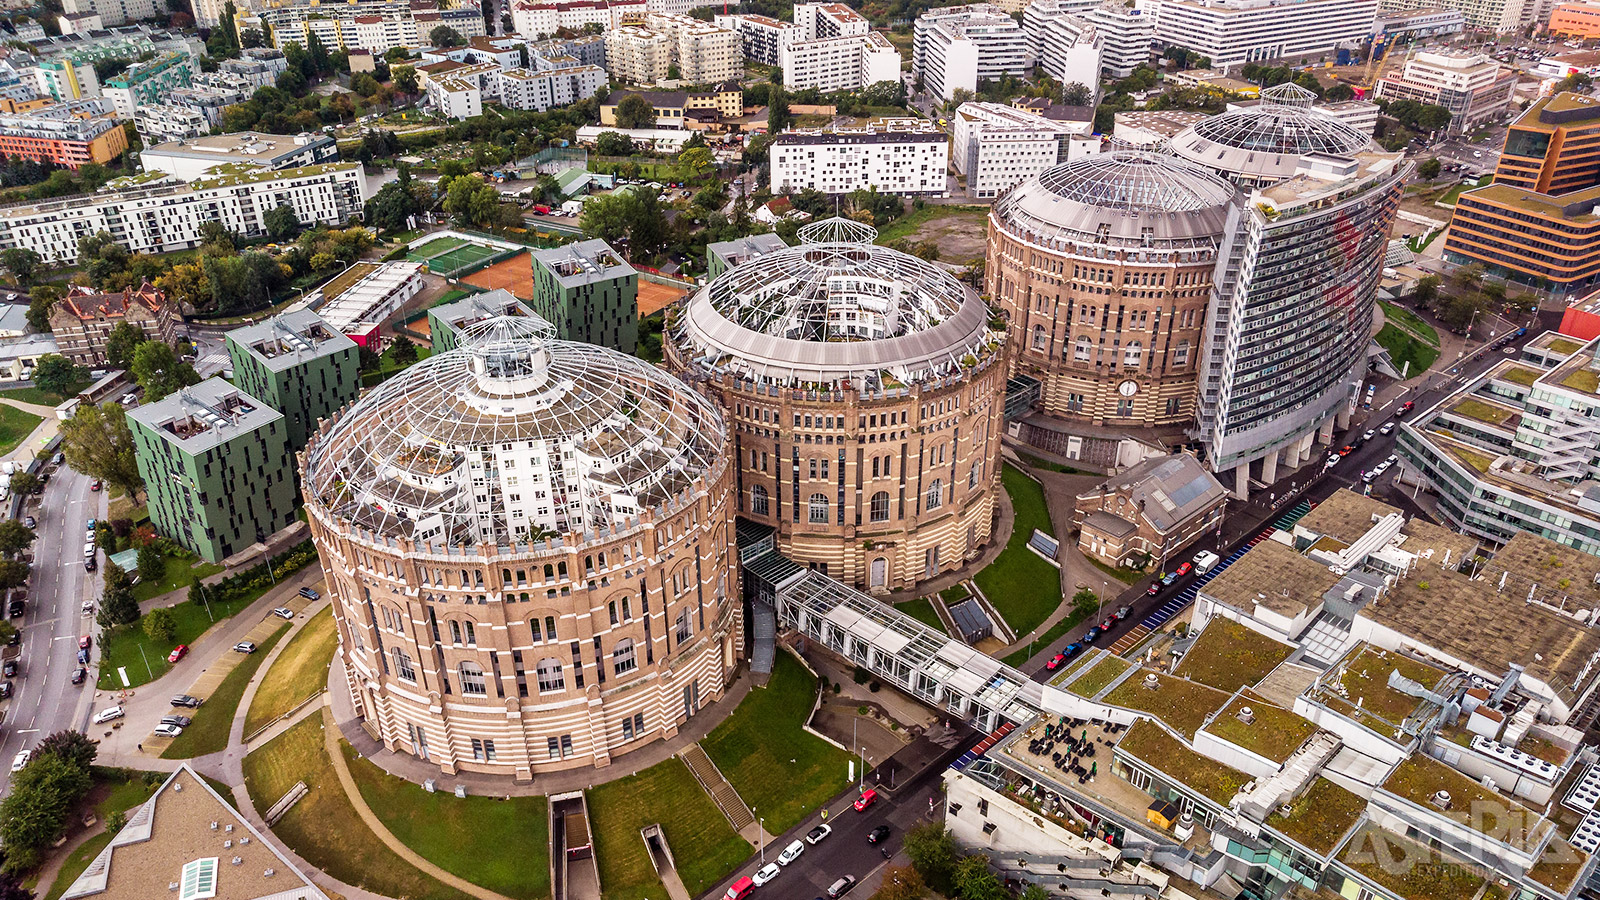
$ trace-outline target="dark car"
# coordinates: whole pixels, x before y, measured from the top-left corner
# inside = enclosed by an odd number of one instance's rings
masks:
[[[9,699],[13,696],[14,690],[13,683],[8,681],[0,682],[0,700]]]
[[[83,666],[79,666],[75,671],[71,679],[72,685],[80,685],[85,682],[87,674],[87,669]]]
[[[1147,596],[1153,596],[1159,593],[1163,585],[1158,581],[1151,585],[1147,591]]]
[[[20,630],[14,629],[6,642],[8,646],[16,646],[20,644],[22,639],[22,635]]]
[[[15,600],[10,603],[8,607],[8,618],[18,618],[24,615],[25,607],[25,602],[20,600]]]
[[[882,842],[888,838],[890,834],[890,828],[887,824],[883,824],[876,827],[870,831],[867,838],[869,843],[878,843]]]
[[[170,704],[175,707],[196,708],[200,706],[202,701],[198,698],[185,694],[180,694],[171,698]]]
[[[304,587],[299,590],[299,595],[314,602],[320,599],[320,593],[309,587]]]
[[[1100,636],[1101,630],[1098,625],[1090,628],[1083,638],[1083,643],[1088,644],[1092,644]]]
[[[162,717],[159,724],[173,725],[182,728],[188,727],[192,721],[191,717],[177,714],[173,714]]]
[[[0,667],[0,674],[7,678],[14,678],[18,674],[19,666],[17,659],[11,659],[5,661]]]

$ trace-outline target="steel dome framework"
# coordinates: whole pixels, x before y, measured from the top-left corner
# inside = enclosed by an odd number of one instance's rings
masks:
[[[872,387],[885,373],[904,383],[953,373],[968,356],[981,356],[996,339],[988,327],[989,309],[979,296],[947,272],[920,259],[886,247],[848,242],[811,243],[751,260],[727,272],[692,296],[672,325],[672,336],[681,353],[714,370],[730,370],[742,376],[788,384],[830,384],[843,379],[861,379],[860,387]]]
[[[1339,119],[1316,109],[1279,103],[1273,103],[1210,117],[1197,121],[1188,131],[1204,139],[1229,148],[1275,154],[1296,154],[1322,153],[1337,155],[1349,155],[1367,148],[1371,142],[1369,137]],[[1184,133],[1173,140],[1174,146],[1182,146]]]
[[[1039,175],[1039,184],[1058,197],[1106,210],[1131,213],[1150,212],[1191,212],[1227,203],[1234,194],[1231,186],[1198,167],[1169,156],[1146,152],[1123,150],[1094,155],[1052,167]]]
[[[876,240],[878,233],[875,227],[846,218],[835,216],[801,226],[797,232],[798,241],[802,244],[844,243],[863,244],[871,244]]]
[[[711,403],[653,365],[594,345],[552,339],[553,328],[537,317],[497,317],[468,326],[458,349],[422,360],[369,393],[326,427],[308,449],[303,486],[307,500],[377,535],[448,544],[503,543],[623,524],[645,510],[662,506],[711,472],[722,456],[726,431],[720,413]]]

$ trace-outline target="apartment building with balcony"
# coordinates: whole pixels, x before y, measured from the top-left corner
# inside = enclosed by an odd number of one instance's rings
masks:
[[[1518,79],[1517,71],[1502,65],[1487,55],[1460,51],[1422,51],[1408,57],[1400,74],[1379,79],[1375,96],[1388,100],[1408,100],[1442,106],[1450,111],[1452,118],[1446,130],[1452,134],[1462,134],[1505,116],[1510,106]]]
[[[264,321],[229,331],[224,336],[227,353],[232,364],[234,385],[282,415],[288,449],[292,455],[302,450],[322,419],[330,419],[358,397],[361,385],[358,346],[310,309],[285,312]]]
[[[108,113],[108,104],[98,98],[57,103],[29,111],[0,114],[0,153],[8,157],[50,161],[62,166],[75,169],[89,162],[108,164],[123,154],[128,148],[127,136],[120,123]]]
[[[1027,35],[1017,21],[999,7],[985,3],[927,10],[918,17],[914,27],[912,72],[932,95],[948,101],[957,89],[976,90],[979,81],[995,81],[1006,75],[1025,77],[1031,69],[1034,61],[1029,49]]]

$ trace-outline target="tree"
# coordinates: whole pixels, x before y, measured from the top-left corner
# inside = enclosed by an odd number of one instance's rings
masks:
[[[394,362],[402,366],[408,366],[416,362],[418,358],[416,346],[408,339],[404,337],[397,337],[389,351],[389,355]]]
[[[405,95],[412,95],[418,92],[418,78],[415,68],[409,65],[398,65],[392,71],[392,82],[395,88]]]
[[[431,45],[438,48],[450,48],[464,46],[468,43],[458,31],[446,25],[440,25],[432,29],[428,36]]]
[[[128,625],[138,621],[141,615],[138,603],[133,593],[130,579],[124,570],[114,563],[108,562],[105,571],[104,585],[102,597],[102,607],[111,623],[115,625]]]
[[[793,119],[789,109],[789,104],[785,91],[775,84],[769,91],[768,112],[768,132],[775,135],[781,132],[791,124]]]
[[[904,849],[912,864],[929,887],[940,893],[949,893],[951,877],[955,869],[958,856],[955,844],[948,830],[939,822],[928,822],[913,828],[906,833],[904,840]]]
[[[1062,102],[1067,105],[1076,106],[1087,106],[1093,102],[1094,93],[1092,88],[1080,82],[1072,82],[1062,87]]]
[[[48,285],[41,285],[33,288],[26,317],[29,327],[39,333],[47,333],[51,331],[50,314],[60,295],[57,289]]]
[[[33,756],[56,756],[87,772],[97,756],[97,743],[82,732],[71,729],[63,729],[52,733],[42,740],[34,749]]]
[[[414,194],[398,182],[388,182],[368,201],[364,209],[364,221],[370,226],[386,232],[400,231],[407,227],[409,217],[422,212]]]
[[[1355,95],[1354,89],[1349,85],[1340,83],[1328,88],[1323,98],[1329,102],[1344,102],[1354,99]]]
[[[252,28],[253,29],[246,29],[240,36],[241,49],[251,49],[264,47],[266,44],[266,40],[261,30]]]
[[[679,155],[677,163],[684,168],[688,180],[698,178],[710,171],[714,165],[714,158],[711,150],[703,146],[694,146],[685,148]]]
[[[276,241],[282,241],[292,237],[300,230],[302,226],[293,208],[286,204],[281,204],[266,213],[264,223],[269,235]]]
[[[0,520],[0,553],[9,558],[13,557],[30,546],[36,538],[35,532],[18,521],[13,519]]]
[[[131,369],[132,373],[144,391],[146,403],[153,403],[184,387],[200,383],[200,378],[191,365],[178,359],[172,347],[161,341],[148,341],[138,346],[134,354]]]
[[[31,282],[42,263],[42,257],[35,251],[24,248],[11,248],[0,252],[0,265],[12,274],[18,284],[25,286]]]
[[[19,470],[13,474],[10,480],[10,489],[12,493],[19,495],[29,495],[41,492],[45,484],[39,477],[30,472],[23,470]]]
[[[1438,177],[1442,170],[1442,163],[1436,157],[1424,160],[1418,164],[1417,170],[1419,175],[1424,178],[1430,180]]]
[[[927,893],[926,885],[913,866],[892,866],[885,870],[881,886],[877,892],[873,894],[870,900],[921,900]]]
[[[45,354],[39,358],[34,369],[33,378],[36,386],[45,392],[64,397],[74,392],[87,376],[85,370],[58,354]]]
[[[0,840],[6,849],[3,867],[9,873],[27,872],[37,866],[44,850],[61,834],[72,808],[89,790],[92,780],[88,770],[59,755],[47,754],[33,759],[13,777],[10,794],[0,804]]]
[[[212,302],[212,290],[202,264],[181,264],[175,266],[165,274],[156,278],[153,283],[164,292],[169,299],[193,309],[202,309]]]
[[[1419,307],[1431,307],[1439,295],[1439,290],[1443,280],[1437,275],[1426,275],[1418,279],[1413,295],[1414,302]]]
[[[630,156],[634,154],[635,150],[632,140],[626,135],[613,131],[604,131],[596,138],[596,152],[602,156]]]
[[[125,410],[120,403],[108,402],[98,406],[82,403],[72,417],[61,423],[62,449],[68,463],[72,468],[124,491],[131,500],[144,488],[136,460],[133,439],[125,418]]]
[[[356,93],[365,98],[370,98],[377,94],[380,88],[378,80],[371,73],[361,72],[352,77],[351,86]]]
[[[974,855],[963,858],[956,866],[953,877],[953,883],[956,894],[962,900],[1007,900],[1009,894],[1000,878],[990,869],[988,856]]]
[[[493,224],[500,201],[500,193],[477,174],[452,178],[447,189],[443,208],[467,226],[487,226]]]
[[[616,106],[615,115],[617,126],[626,129],[653,128],[656,120],[655,111],[652,102],[637,94],[628,94]]]
[[[174,638],[176,633],[176,627],[173,614],[169,608],[157,608],[144,615],[141,626],[147,636],[159,643],[171,642]]]
[[[139,547],[136,556],[136,567],[141,580],[148,582],[158,581],[164,576],[166,567],[166,558],[152,540]]]
[[[107,360],[112,367],[125,369],[131,365],[136,349],[148,339],[140,328],[128,322],[122,322],[115,325],[107,337],[106,350]]]

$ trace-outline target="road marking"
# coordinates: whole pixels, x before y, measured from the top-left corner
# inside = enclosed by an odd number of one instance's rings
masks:
[[[20,734],[29,733],[33,733],[39,730],[34,728],[30,728],[28,729],[20,729],[14,732]]]

